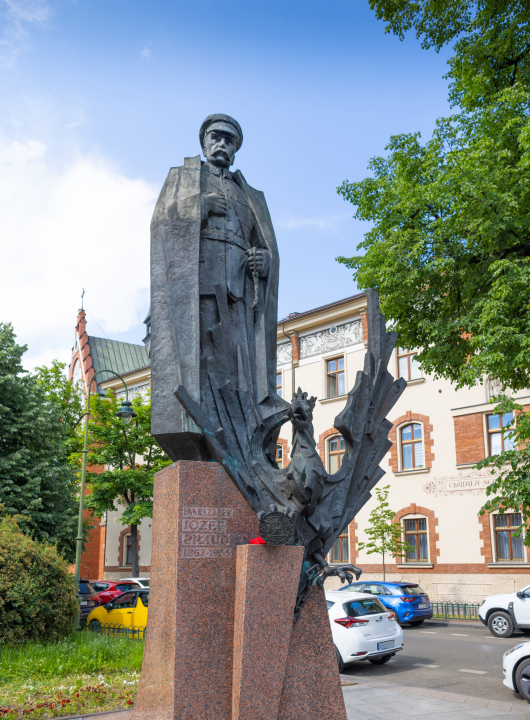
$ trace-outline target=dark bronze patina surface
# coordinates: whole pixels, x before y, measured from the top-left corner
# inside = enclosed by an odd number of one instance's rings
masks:
[[[305,546],[295,617],[316,584],[322,587],[325,578],[332,574],[350,580],[361,571],[350,565],[330,567],[324,560],[336,539],[370,497],[370,492],[385,472],[378,466],[391,445],[387,436],[392,424],[385,418],[407,385],[404,380],[395,380],[386,368],[398,336],[387,332],[375,290],[367,292],[368,344],[363,371],[359,371],[343,410],[333,424],[345,440],[345,454],[341,468],[330,476],[319,457],[313,432],[312,415],[316,399],[299,389],[289,404],[276,394],[276,338],[279,261],[275,235],[263,193],[250,187],[241,173],[228,170],[244,138],[238,122],[226,115],[211,115],[204,121],[199,134],[206,161],[187,157],[183,166],[171,169],[155,209],[152,226],[152,432],[173,459],[214,459],[221,463],[238,489],[257,515],[271,544],[281,544],[293,528],[288,543]],[[275,446],[283,423],[292,423],[292,449],[290,466],[280,469],[275,462]]]

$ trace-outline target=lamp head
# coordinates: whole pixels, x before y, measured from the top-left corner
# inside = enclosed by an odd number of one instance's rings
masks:
[[[133,417],[137,417],[137,415],[132,408],[131,402],[125,399],[121,404],[121,405],[116,415],[121,418],[124,425],[129,424]]]

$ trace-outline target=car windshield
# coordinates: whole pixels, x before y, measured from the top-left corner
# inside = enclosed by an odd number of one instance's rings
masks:
[[[140,593],[139,596],[141,600],[141,601],[145,607],[148,607],[149,593],[147,592],[145,593]]]
[[[341,589],[344,591],[347,592],[361,592],[362,584],[358,584],[354,585],[351,585]]]
[[[145,587],[149,587],[149,582],[150,582],[149,578],[142,578],[138,581]]]
[[[127,592],[127,591],[135,589],[139,587],[138,584],[134,583],[126,583],[122,584],[117,584],[115,585],[116,589],[117,590],[121,592]]]
[[[90,584],[86,582],[81,581],[79,584],[79,593],[82,594],[90,594],[94,592],[94,590]]]
[[[424,592],[419,585],[406,585],[400,587],[400,590],[403,594],[408,595],[418,595],[425,594]]]
[[[355,617],[383,613],[387,611],[380,601],[376,598],[354,600],[344,603],[343,607],[349,617]]]

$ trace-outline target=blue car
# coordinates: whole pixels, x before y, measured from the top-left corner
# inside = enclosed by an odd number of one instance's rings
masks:
[[[429,598],[418,584],[403,582],[375,582],[355,582],[340,589],[344,592],[356,592],[369,593],[377,596],[384,606],[396,613],[399,623],[408,623],[412,626],[419,626],[427,619],[432,618],[432,608]]]

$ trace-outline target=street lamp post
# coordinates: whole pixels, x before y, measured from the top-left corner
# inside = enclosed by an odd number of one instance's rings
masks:
[[[128,424],[134,416],[136,417],[128,397],[128,388],[122,376],[112,370],[102,369],[96,372],[89,380],[87,388],[87,402],[85,415],[84,441],[82,467],[79,508],[78,525],[78,529],[76,541],[76,552],[74,580],[78,602],[80,602],[79,584],[80,578],[80,568],[83,539],[83,520],[84,504],[85,484],[87,460],[88,448],[88,426],[90,411],[91,384],[97,375],[104,372],[110,373],[121,380],[125,389],[126,397],[116,415],[122,418],[123,424]],[[78,607],[75,628],[80,630],[80,607]]]

